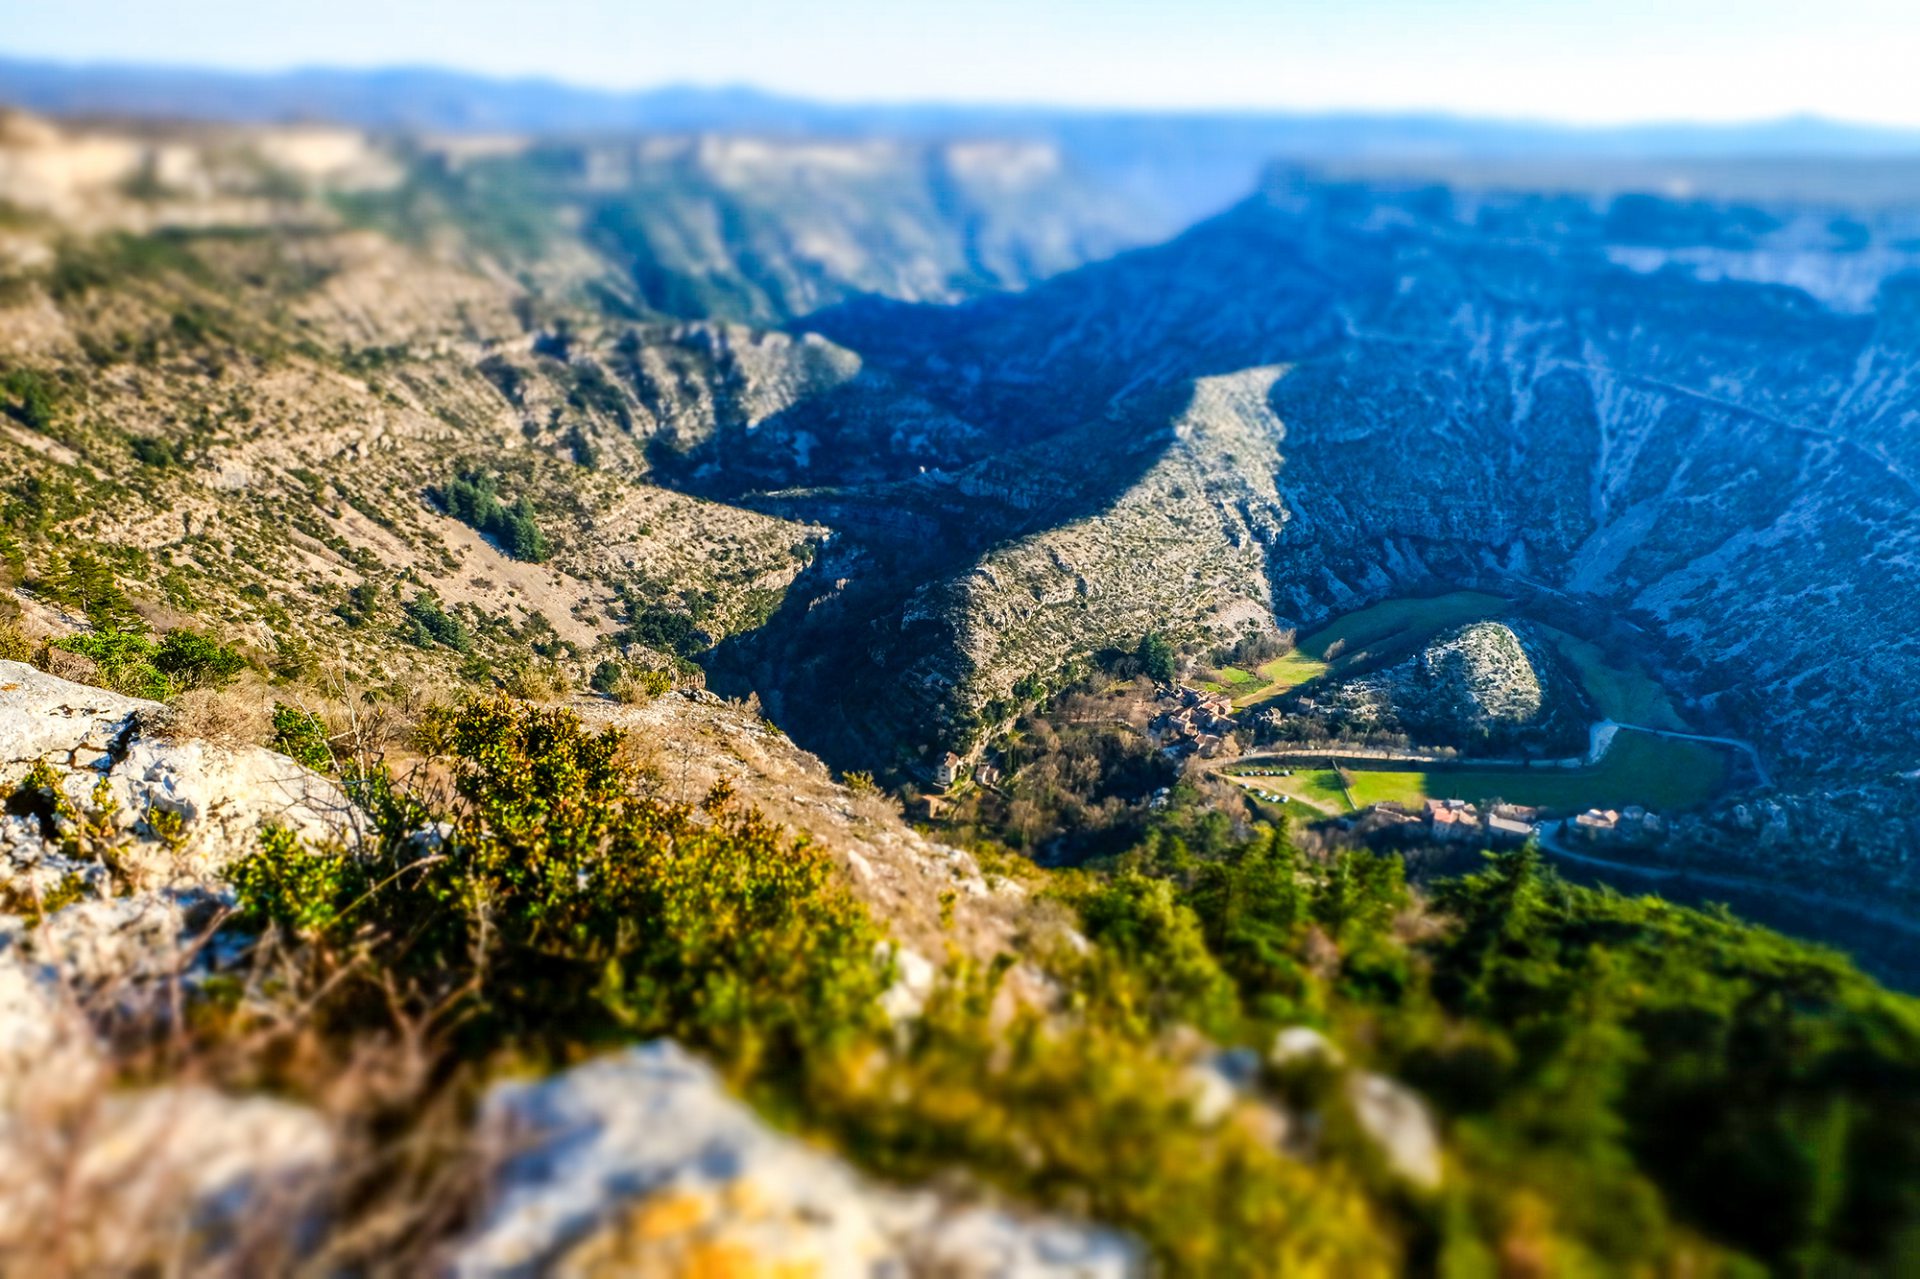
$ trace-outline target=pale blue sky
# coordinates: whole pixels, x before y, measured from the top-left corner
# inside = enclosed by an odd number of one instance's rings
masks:
[[[1128,0],[555,0],[535,4],[477,0],[0,0],[0,52],[18,56],[145,62],[256,70],[309,66],[435,65],[504,75],[537,74],[600,87],[631,88],[671,83],[744,84],[832,100],[991,101],[1113,106],[1410,109],[1590,122],[1755,119],[1809,112],[1845,119],[1920,125],[1920,0],[1204,0],[1160,4]]]

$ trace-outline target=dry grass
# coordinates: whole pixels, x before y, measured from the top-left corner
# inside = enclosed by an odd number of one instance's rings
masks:
[[[232,998],[188,1002],[188,973],[205,970],[201,946],[183,943],[166,975],[128,976],[85,990],[67,984],[41,989],[37,1042],[0,1054],[0,1269],[5,1276],[423,1274],[441,1269],[438,1256],[477,1204],[486,1171],[471,1135],[470,1112],[482,1078],[477,1068],[455,1062],[444,1016],[406,1014],[409,1001],[398,990],[350,1037],[320,1023],[317,1012],[328,992],[359,971],[360,959],[281,944],[269,934],[226,976],[239,986]]]
[[[143,720],[142,729],[156,736],[175,741],[197,740],[228,747],[266,744],[271,730],[270,709],[271,697],[263,687],[248,685],[222,689],[193,689],[176,695],[162,712]]]

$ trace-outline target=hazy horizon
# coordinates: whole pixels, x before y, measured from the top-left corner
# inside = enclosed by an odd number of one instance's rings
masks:
[[[26,6],[0,40],[0,57],[74,65],[271,76],[298,72],[415,70],[548,82],[591,91],[742,90],[848,106],[1258,114],[1423,115],[1562,127],[1768,123],[1804,117],[1864,126],[1920,127],[1920,97],[1907,90],[1903,69],[1920,46],[1920,12],[1881,0],[1828,6],[1816,15],[1789,3],[1576,3],[1545,9],[1516,0],[1476,0],[1444,7],[1394,0],[1339,6],[1203,0],[1180,7],[1056,0],[898,6],[864,0],[823,15],[745,0],[684,12],[662,4],[575,0],[534,10],[496,0],[383,5],[364,0],[255,6],[221,0],[154,9],[124,0],[81,0],[72,4]]]

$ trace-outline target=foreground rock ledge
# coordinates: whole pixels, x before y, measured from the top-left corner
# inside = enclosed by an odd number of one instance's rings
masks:
[[[491,1207],[453,1262],[460,1279],[542,1275],[575,1277],[645,1274],[800,1274],[868,1279],[1125,1279],[1145,1273],[1143,1254],[1129,1238],[1105,1228],[955,1203],[932,1191],[902,1191],[873,1184],[834,1158],[768,1128],[724,1089],[713,1070],[671,1041],[655,1041],[542,1080],[496,1085],[482,1108],[483,1145],[500,1160]]]

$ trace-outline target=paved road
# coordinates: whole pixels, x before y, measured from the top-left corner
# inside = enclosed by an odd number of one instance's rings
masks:
[[[1582,758],[1559,760],[1532,760],[1516,758],[1465,758],[1420,751],[1349,747],[1331,751],[1309,749],[1268,751],[1237,757],[1232,764],[1256,766],[1264,762],[1294,763],[1318,760],[1346,760],[1400,762],[1482,768],[1509,768],[1592,767],[1601,762],[1622,729],[1670,739],[1698,741],[1738,751],[1749,759],[1760,785],[1771,786],[1771,779],[1756,748],[1746,740],[1663,729],[1605,719],[1590,725],[1588,753]]]
[[[1541,848],[1555,857],[1647,880],[1684,880],[1690,884],[1789,900],[1829,911],[1847,913],[1912,936],[1920,937],[1920,920],[1910,914],[1879,909],[1852,898],[1837,897],[1753,877],[1699,871],[1684,867],[1666,867],[1612,860],[1574,849],[1564,839],[1564,822],[1543,824],[1539,829]]]

